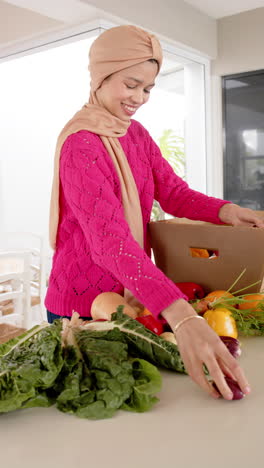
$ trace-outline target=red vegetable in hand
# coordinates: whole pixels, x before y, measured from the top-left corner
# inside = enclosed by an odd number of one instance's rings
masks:
[[[232,379],[229,377],[225,376],[225,378],[226,382],[233,394],[233,396],[232,400],[239,400],[243,398],[244,396],[244,395],[237,382]],[[214,381],[213,383],[213,387],[220,393]]]
[[[160,335],[162,332],[163,334],[163,326],[161,322],[157,320],[154,316],[150,315],[146,315],[144,316],[140,316],[135,319],[142,324],[148,329],[158,335]]]
[[[188,300],[201,299],[205,296],[205,293],[203,288],[198,284],[191,282],[180,282],[175,284],[188,298]]]
[[[220,338],[226,346],[233,357],[238,358],[241,354],[241,350],[239,341],[235,338],[228,336],[220,336]]]

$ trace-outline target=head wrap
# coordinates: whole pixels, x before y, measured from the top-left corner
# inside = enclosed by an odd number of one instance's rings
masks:
[[[89,69],[91,76],[91,92],[92,94],[99,88],[102,83],[109,75],[124,69],[151,59],[157,60],[159,73],[162,62],[162,52],[160,44],[156,37],[137,27],[128,25],[115,27],[106,31],[95,40],[90,49],[89,56]]]
[[[90,49],[90,62],[89,67],[91,78],[91,89],[89,102],[82,107],[65,126],[58,137],[55,154],[54,172],[50,208],[50,243],[52,248],[56,248],[56,239],[59,221],[59,166],[60,154],[63,144],[68,136],[81,130],[87,130],[99,135],[112,160],[119,177],[121,189],[124,213],[132,234],[141,247],[143,247],[143,228],[141,208],[137,188],[129,165],[118,138],[125,135],[130,124],[129,120],[122,120],[113,115],[99,104],[96,95],[96,91],[101,85],[105,78],[118,71],[151,59],[157,59],[159,70],[162,62],[162,51],[158,39],[153,35],[137,27],[129,25],[124,25],[109,29],[103,33],[95,40]]]

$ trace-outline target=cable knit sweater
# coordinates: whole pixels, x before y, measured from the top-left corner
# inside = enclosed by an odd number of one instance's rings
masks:
[[[84,130],[69,136],[62,147],[60,163],[60,218],[57,236],[57,243],[45,303],[48,310],[54,314],[70,316],[75,309],[81,316],[90,316],[90,307],[93,300],[97,295],[105,291],[114,291],[122,295],[125,287],[156,316],[176,299],[185,297],[177,287],[153,263],[150,258],[150,247],[147,229],[154,198],[159,202],[164,211],[174,216],[206,221],[219,224],[218,211],[225,201],[210,197],[190,189],[186,183],[174,173],[171,167],[162,156],[158,147],[142,125],[132,120],[126,135],[119,139],[130,165],[139,193],[142,211],[144,231],[144,250],[140,248],[132,236],[123,211],[119,180],[112,162],[99,136]]]

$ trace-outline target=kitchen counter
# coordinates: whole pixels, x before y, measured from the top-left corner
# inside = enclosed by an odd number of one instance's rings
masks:
[[[239,401],[214,400],[197,387],[188,376],[162,371],[163,381],[163,388],[159,395],[160,401],[150,412],[141,414],[121,411],[112,419],[95,421],[85,420],[59,412],[56,408],[33,408],[0,415],[0,446],[1,466],[8,468],[121,468],[161,468],[166,467],[189,468],[257,468],[263,466],[264,384],[264,337],[242,339],[242,354],[240,361],[252,386],[252,394]]]

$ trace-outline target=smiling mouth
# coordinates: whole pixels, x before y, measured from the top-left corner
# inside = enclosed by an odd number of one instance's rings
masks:
[[[132,113],[136,112],[137,108],[138,107],[128,106],[130,105],[123,104],[123,106],[127,111]]]

